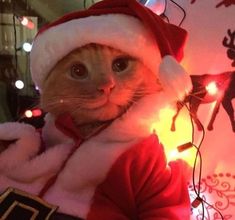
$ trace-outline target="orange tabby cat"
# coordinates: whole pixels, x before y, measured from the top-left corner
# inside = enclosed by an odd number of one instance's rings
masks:
[[[31,77],[40,90],[42,108],[49,113],[45,116],[45,124],[40,133],[27,124],[11,123],[0,125],[0,140],[17,140],[0,155],[0,192],[3,196],[0,201],[5,203],[7,207],[0,216],[18,216],[22,219],[31,214],[28,210],[35,210],[42,214],[34,206],[37,201],[49,210],[47,216],[37,219],[115,220],[138,220],[163,219],[186,220],[190,219],[190,202],[181,163],[175,162],[167,163],[162,145],[156,134],[149,127],[158,117],[162,108],[170,103],[183,97],[191,85],[189,77],[177,61],[181,59],[182,49],[187,33],[178,27],[166,23],[158,16],[134,0],[102,0],[87,10],[66,15],[39,31],[34,41],[30,57]],[[13,207],[20,202],[11,199],[12,193],[26,197],[21,209],[21,214]]]
[[[81,129],[85,136],[98,126],[102,124],[118,117],[126,111],[130,105],[134,103],[140,98],[146,95],[154,93],[161,89],[161,85],[157,81],[156,75],[149,70],[143,63],[136,58],[131,56],[116,49],[110,47],[97,44],[89,44],[72,52],[59,61],[49,74],[43,85],[41,97],[41,104],[43,109],[57,116],[66,112],[70,114]]]

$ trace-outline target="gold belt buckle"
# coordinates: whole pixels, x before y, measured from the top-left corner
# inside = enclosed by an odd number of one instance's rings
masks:
[[[25,192],[18,189],[10,188],[8,188],[0,197],[0,219],[3,220],[14,220],[18,219],[27,220],[49,220],[53,213],[56,211],[58,207],[50,204],[46,202],[42,199],[38,197]]]

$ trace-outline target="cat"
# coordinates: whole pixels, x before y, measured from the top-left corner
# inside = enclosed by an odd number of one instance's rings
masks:
[[[162,89],[161,85],[155,74],[150,71],[140,60],[116,49],[98,44],[88,44],[71,52],[61,60],[57,64],[50,72],[43,85],[41,97],[41,107],[46,111],[51,113],[56,117],[61,114],[65,113],[69,113],[72,117],[82,133],[84,137],[88,136],[101,126],[111,121],[125,113],[131,105],[138,101],[141,97],[158,92]]]
[[[32,80],[40,91],[40,106],[46,113],[44,126],[38,132],[33,126],[17,122],[0,124],[0,140],[17,140],[0,155],[0,206],[3,201],[7,207],[0,216],[21,216],[32,214],[31,208],[39,212],[37,216],[44,215],[48,219],[85,219],[89,220],[100,219],[146,219],[151,218],[190,219],[190,200],[183,168],[187,165],[180,161],[167,161],[161,137],[157,135],[158,131],[152,128],[153,123],[161,121],[160,111],[185,95],[191,85],[188,75],[178,62],[182,59],[183,46],[187,35],[185,30],[164,22],[155,14],[134,0],[104,0],[84,11],[71,13],[42,28],[35,37],[30,55],[30,69]],[[16,202],[10,198],[13,193],[27,198],[20,209],[11,209]],[[49,210],[47,216],[39,210],[34,208],[35,201]],[[183,79],[185,83],[184,88],[179,84]]]

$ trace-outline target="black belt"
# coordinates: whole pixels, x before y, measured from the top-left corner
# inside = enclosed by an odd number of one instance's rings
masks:
[[[17,219],[24,220],[83,220],[80,218],[76,217],[56,212],[58,207],[50,204],[46,202],[40,198],[27,193],[17,189],[12,188],[8,188],[0,197],[0,219],[3,220],[19,220]]]
[[[83,220],[83,219],[76,217],[61,213],[56,213],[58,212],[54,213],[51,217],[50,220]]]

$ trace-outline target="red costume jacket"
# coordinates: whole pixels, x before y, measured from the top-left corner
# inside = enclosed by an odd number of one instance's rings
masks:
[[[28,125],[16,123],[7,123],[0,125],[0,139],[10,140],[17,139],[9,148],[0,154],[0,193],[4,192],[8,187],[13,187],[38,196],[42,189],[55,174],[57,174],[56,180],[46,191],[41,198],[45,201],[58,207],[58,212],[88,220],[167,220],[186,220],[190,218],[190,203],[187,188],[180,163],[174,161],[167,164],[163,148],[156,135],[150,131],[149,124],[152,119],[156,121],[156,115],[161,106],[162,100],[157,102],[157,96],[149,96],[142,100],[125,114],[95,136],[84,142],[70,155],[75,142],[61,133],[54,125],[53,117],[48,116],[42,134],[42,138],[46,145],[46,151],[40,154],[41,138],[34,128]],[[0,198],[0,215],[1,213],[1,204],[2,198]],[[153,105],[153,99],[157,105]]]
[[[162,219],[176,220],[189,219],[189,212],[190,214],[188,194],[187,190],[180,166],[177,162],[172,162],[167,166],[166,161],[163,155],[163,149],[155,135],[151,135],[151,136],[143,140],[121,155],[117,160],[110,170],[104,182],[97,187],[90,210],[88,213],[88,220],[97,219],[110,220],[108,219],[129,220],[152,220],[164,220]]]

